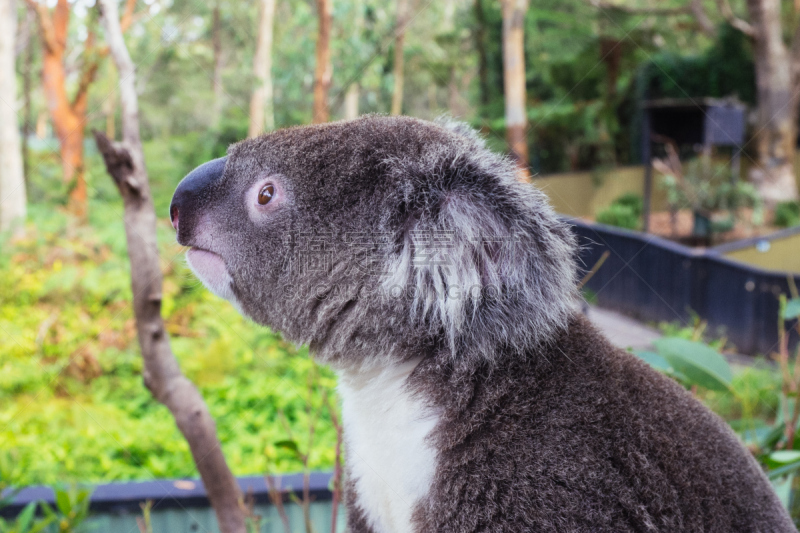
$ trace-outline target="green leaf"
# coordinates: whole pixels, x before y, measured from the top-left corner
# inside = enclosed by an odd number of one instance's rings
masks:
[[[657,353],[650,351],[633,351],[634,354],[655,369],[662,372],[669,372],[672,368],[666,359]]]
[[[789,320],[800,317],[800,298],[793,298],[786,303],[786,307],[784,309],[783,317],[785,320]]]
[[[42,500],[41,505],[43,512],[47,518],[53,521],[57,519],[57,515],[50,505],[43,501]]]
[[[21,532],[25,532],[28,530],[33,519],[37,504],[36,502],[30,502],[20,513],[17,518],[16,522],[16,526],[17,530]]]
[[[59,487],[54,487],[55,499],[56,505],[58,509],[61,513],[65,515],[69,514],[71,507],[70,497],[68,492],[66,489]]]
[[[796,450],[780,450],[772,452],[769,456],[769,459],[777,463],[790,463],[795,462],[800,460],[800,451]]]
[[[785,478],[778,476],[774,478],[770,475],[770,481],[776,493],[784,508],[788,510],[792,493],[792,489],[791,489],[794,476],[793,474]]]
[[[768,472],[768,477],[771,481],[779,478],[785,475],[790,474],[794,472],[798,469],[800,469],[800,462],[795,462],[775,469]]]
[[[732,370],[722,355],[705,344],[674,337],[666,337],[658,340],[654,343],[659,353],[676,371],[684,376],[690,385],[694,384],[710,390],[725,391],[731,391]]]
[[[295,441],[291,440],[282,440],[274,443],[275,447],[284,448],[292,451],[295,453],[299,453],[298,445]]]

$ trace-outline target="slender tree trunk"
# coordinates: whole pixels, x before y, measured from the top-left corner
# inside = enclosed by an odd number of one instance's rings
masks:
[[[102,103],[102,110],[105,117],[105,133],[108,138],[113,140],[116,136],[116,125],[115,121],[116,107],[117,100],[116,95],[111,95]]]
[[[37,139],[42,140],[46,138],[47,134],[47,113],[42,111],[38,113],[36,121],[35,132]]]
[[[359,117],[359,111],[360,85],[358,82],[354,82],[348,87],[344,101],[344,118],[349,120]]]
[[[213,66],[212,87],[214,96],[211,122],[213,128],[218,128],[222,113],[224,93],[222,78],[222,73],[224,66],[224,60],[222,50],[222,40],[221,31],[220,8],[218,1],[214,6],[212,13],[212,32]]]
[[[507,133],[507,139],[512,156],[527,178],[528,152],[526,134],[527,129],[524,42],[524,20],[528,5],[526,0],[502,0],[503,32],[503,55],[506,127]]]
[[[22,152],[23,166],[26,188],[29,183],[30,178],[29,171],[29,163],[30,159],[29,150],[29,140],[33,123],[32,94],[32,76],[35,47],[36,40],[33,36],[33,27],[35,24],[35,14],[28,6],[26,10],[27,23],[30,31],[28,45],[25,51],[23,78],[24,106],[23,119]]]
[[[0,0],[0,231],[11,230],[18,234],[24,230],[24,220],[26,212],[26,195],[17,118],[16,113],[16,100],[15,43],[17,14],[14,0]]]
[[[478,54],[478,72],[480,92],[480,102],[482,106],[488,105],[489,101],[488,56],[486,48],[487,46],[487,26],[485,13],[483,3],[484,0],[475,0],[474,8],[477,27],[475,31],[475,44]]]
[[[402,112],[404,81],[404,44],[408,13],[408,0],[397,0],[396,29],[395,36],[394,59],[394,83],[391,110],[391,115],[400,115]]]
[[[757,163],[751,170],[751,179],[756,185],[762,198],[769,207],[779,202],[798,198],[798,190],[794,172],[795,149],[797,138],[798,96],[794,81],[790,51],[783,40],[781,20],[781,0],[748,0],[747,4],[754,35],[755,69],[758,101],[756,135]]]
[[[115,0],[99,0],[101,19],[120,80],[123,143],[113,143],[99,132],[95,132],[95,138],[108,170],[123,197],[126,238],[130,257],[133,304],[139,342],[144,362],[143,376],[145,384],[155,398],[169,409],[189,446],[209,499],[216,513],[220,531],[224,533],[246,533],[241,490],[226,463],[216,432],[215,424],[199,391],[182,373],[171,349],[161,313],[162,276],[157,251],[156,220],[140,136],[134,66],[124,42]]]
[[[349,120],[359,117],[360,82],[354,81],[347,89],[344,101],[344,118]],[[362,36],[364,17],[363,16],[363,5],[361,0],[354,0],[352,4],[355,14],[355,18],[352,26],[354,34],[360,39]]]
[[[84,171],[83,140],[86,122],[85,115],[71,106],[66,93],[66,75],[63,63],[64,49],[53,50],[45,46],[43,61],[43,86],[54,130],[59,142],[61,156],[63,180],[70,186],[69,201],[70,210],[81,218],[85,217],[87,195]]]
[[[256,52],[254,60],[255,87],[251,98],[248,137],[254,137],[265,131],[269,131],[275,129],[273,101],[273,88],[271,72],[272,62],[272,48],[274,25],[274,15],[276,7],[276,0],[261,0],[259,34]]]
[[[466,113],[464,102],[460,90],[463,86],[461,76],[463,69],[459,68],[461,64],[461,60],[460,39],[457,35],[455,25],[456,3],[454,0],[445,0],[441,34],[445,36],[450,43],[447,49],[448,58],[447,99],[448,111],[451,116],[456,117],[463,117]]]
[[[93,82],[103,53],[95,47],[93,29],[89,29],[84,45],[83,57],[85,61],[81,73],[77,90],[71,102],[68,97],[66,87],[66,75],[64,63],[70,7],[67,0],[58,0],[51,16],[47,8],[33,0],[28,0],[29,5],[37,12],[43,45],[43,66],[42,71],[43,87],[54,129],[59,141],[62,162],[63,178],[70,188],[69,199],[69,209],[82,220],[86,220],[88,204],[87,184],[85,180],[83,142],[85,130],[89,88]]]
[[[328,95],[332,79],[332,69],[330,47],[330,43],[332,24],[332,0],[317,0],[317,6],[319,22],[319,30],[316,48],[316,63],[314,85],[313,123],[323,123],[329,121],[329,110]]]

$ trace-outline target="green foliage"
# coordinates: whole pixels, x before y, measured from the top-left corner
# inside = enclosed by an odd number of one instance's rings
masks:
[[[731,390],[732,372],[726,360],[717,351],[703,343],[677,338],[664,337],[656,341],[655,345],[659,355],[663,357],[673,371],[674,375],[689,383],[698,385],[708,390],[723,391]]]
[[[702,54],[682,54],[674,51],[657,54],[642,68],[640,83],[647,98],[684,98],[737,96],[742,101],[751,104],[755,103],[755,80],[752,45],[748,37],[728,24],[719,25],[717,40]]]
[[[638,229],[641,224],[641,219],[643,208],[643,201],[640,195],[629,193],[618,198],[607,208],[599,212],[596,217],[596,221],[600,223],[630,229]]]
[[[38,533],[43,531],[55,521],[50,515],[43,518],[36,517],[36,510],[39,504],[36,502],[32,502],[26,505],[13,521],[11,521],[0,518],[0,533]],[[69,530],[60,530],[63,531],[71,531]]]
[[[630,208],[634,214],[638,217],[642,216],[643,208],[643,199],[641,195],[634,193],[626,193],[615,200],[614,203]]]
[[[639,218],[630,207],[618,204],[611,204],[609,207],[599,212],[596,217],[596,221],[600,223],[630,229],[638,229],[640,222]]]
[[[53,204],[32,204],[29,217],[37,223],[29,228],[27,237],[0,251],[0,332],[0,428],[0,478],[16,486],[76,481],[88,482],[192,476],[197,474],[187,446],[166,408],[157,403],[142,384],[142,368],[132,315],[129,269],[119,200],[100,201],[95,197],[90,204],[90,226],[80,226]],[[333,466],[335,432],[322,405],[323,392],[332,395],[335,381],[331,371],[316,368],[305,350],[284,342],[278,335],[245,321],[234,308],[207,292],[187,269],[167,219],[161,219],[157,229],[164,272],[163,309],[173,348],[185,373],[199,386],[215,419],[223,449],[236,475],[296,472],[304,466],[295,454],[273,443],[305,433],[313,418],[315,425],[315,444],[308,457],[309,468],[321,469]],[[163,175],[153,181],[155,204],[166,205],[179,176]],[[308,382],[313,375],[315,385],[309,397]],[[311,416],[306,406],[310,403],[318,415]]]
[[[797,369],[789,369],[788,358],[784,359],[780,370],[768,365],[758,364],[735,371],[716,348],[704,343],[679,337],[665,337],[655,342],[656,352],[641,352],[635,353],[655,369],[670,376],[688,388],[710,407],[725,418],[765,468],[780,498],[796,519],[798,518],[795,475],[800,468],[800,433],[795,426],[796,393],[789,382]],[[781,310],[783,317],[793,319],[800,314],[800,299],[789,300],[798,304],[790,310],[783,296]],[[691,329],[693,338],[700,338],[704,327],[695,327]]]
[[[55,509],[45,502],[40,503],[46,520],[57,524],[59,533],[75,533],[82,530],[82,526],[89,516],[90,499],[93,489],[76,485],[66,486],[59,484],[53,487],[55,498]]]
[[[663,175],[661,186],[666,190],[671,209],[691,209],[697,212],[710,212],[720,210],[727,210],[734,211],[742,207],[760,208],[760,202],[755,186],[747,182],[737,181],[733,184],[730,179],[730,167],[726,164],[707,160],[706,158],[698,157],[686,163],[683,176]]]
[[[800,201],[788,201],[779,203],[775,206],[774,217],[774,225],[780,227],[791,227],[800,225]]]

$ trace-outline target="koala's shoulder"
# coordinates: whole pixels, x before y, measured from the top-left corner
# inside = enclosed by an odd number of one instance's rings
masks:
[[[430,366],[419,368],[420,389],[450,399],[434,438],[439,448],[439,473],[428,504],[420,508],[418,517],[428,531],[473,531],[475,523],[491,524],[502,518],[530,530],[609,531],[745,531],[760,523],[775,525],[775,531],[788,531],[778,504],[755,460],[744,452],[731,430],[679,385],[648,367],[634,356],[610,345],[584,318],[575,317],[562,338],[528,359],[472,371]],[[459,491],[458,479],[483,479],[467,493]],[[445,524],[438,517],[454,517]]]

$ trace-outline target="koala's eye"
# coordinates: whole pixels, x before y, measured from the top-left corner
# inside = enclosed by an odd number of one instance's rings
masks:
[[[258,205],[265,205],[270,202],[274,195],[275,189],[273,184],[266,184],[260,191],[258,195]]]

